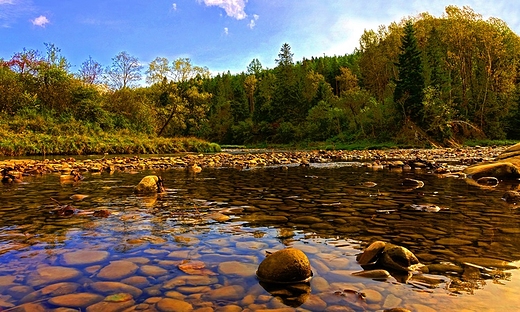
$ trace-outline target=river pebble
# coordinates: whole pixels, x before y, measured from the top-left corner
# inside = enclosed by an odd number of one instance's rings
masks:
[[[85,308],[91,305],[101,301],[105,298],[101,295],[90,293],[73,293],[75,294],[70,294],[53,297],[47,301],[51,304],[60,307],[81,308]]]
[[[139,267],[134,263],[130,261],[122,260],[113,261],[108,265],[102,268],[97,275],[98,278],[108,280],[120,280],[133,274],[137,271]]]

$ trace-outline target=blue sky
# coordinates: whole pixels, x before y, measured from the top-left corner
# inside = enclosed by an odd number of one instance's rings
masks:
[[[120,52],[125,51],[138,58],[145,67],[156,57],[165,57],[172,61],[180,57],[189,57],[194,65],[208,67],[213,74],[229,70],[233,73],[244,71],[253,58],[258,58],[264,67],[274,68],[276,58],[282,44],[286,42],[291,46],[295,61],[314,56],[329,55],[341,55],[353,52],[364,29],[372,29],[424,12],[440,17],[447,5],[468,6],[485,17],[496,17],[505,21],[516,33],[520,33],[520,5],[514,1],[454,0],[450,1],[436,0],[425,1],[401,0],[169,0],[0,0],[0,58],[7,59],[24,48],[45,51],[44,43],[54,43],[72,65],[71,71],[75,72],[89,56],[105,66],[111,64],[111,58]]]

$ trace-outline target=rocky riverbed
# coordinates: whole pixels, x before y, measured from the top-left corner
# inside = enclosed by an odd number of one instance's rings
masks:
[[[426,168],[433,169],[440,173],[459,171],[469,165],[495,159],[506,147],[474,147],[468,148],[375,150],[337,151],[267,151],[263,150],[229,151],[212,154],[187,154],[183,155],[158,157],[152,156],[138,156],[124,157],[105,155],[105,157],[93,157],[80,160],[70,157],[39,160],[35,159],[7,159],[0,161],[0,170],[5,174],[9,173],[14,176],[20,178],[26,175],[39,175],[49,173],[58,172],[69,174],[74,171],[79,172],[111,172],[120,171],[129,172],[148,169],[186,169],[197,173],[204,168],[223,168],[232,167],[240,170],[268,166],[305,166],[311,163],[346,162],[363,162],[365,166],[377,168],[400,168],[407,169]]]
[[[499,198],[511,184],[501,183],[493,188],[479,188],[456,178],[458,173],[469,165],[495,159],[505,147],[460,149],[361,151],[231,151],[215,154],[188,155],[72,158],[2,160],[0,167],[11,182],[0,187],[0,309],[4,311],[275,311],[472,311],[513,310],[520,305],[518,297],[520,248],[520,216],[515,206]],[[302,283],[281,286],[265,284],[256,274],[265,257],[287,247],[297,248],[308,256],[313,278]],[[412,274],[388,274],[382,253],[360,263],[356,257],[374,241],[403,246],[415,254],[423,267]],[[144,176],[161,175],[166,189],[159,194],[142,196],[135,193],[135,187]],[[373,270],[361,264],[373,262],[384,266]],[[58,204],[48,198],[58,200],[65,213],[60,214],[54,209]],[[95,212],[103,210],[108,214],[96,217]]]

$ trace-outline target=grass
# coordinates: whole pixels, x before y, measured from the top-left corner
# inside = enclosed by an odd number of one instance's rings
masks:
[[[477,146],[481,146],[485,147],[490,146],[504,146],[513,145],[519,143],[519,141],[515,140],[469,140],[464,142],[464,145],[473,147]]]
[[[56,136],[52,135],[36,133],[27,133],[19,134],[0,131],[0,156],[56,155],[81,155],[102,154],[106,153],[111,154],[166,154],[182,152],[219,152],[221,149],[219,145],[195,138],[174,138],[152,137],[144,135],[133,135],[122,133],[105,133],[98,135],[86,135],[82,134],[60,135]]]

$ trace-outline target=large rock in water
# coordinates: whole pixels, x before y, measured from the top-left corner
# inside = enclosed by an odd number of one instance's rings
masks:
[[[164,188],[162,178],[155,175],[150,175],[144,177],[135,188],[135,193],[145,195],[151,195],[163,192]]]
[[[502,180],[512,180],[520,178],[520,142],[510,147],[497,157],[496,161],[473,165],[466,168],[463,172],[473,179],[477,180],[482,177],[495,177]]]
[[[260,264],[257,271],[257,276],[260,281],[268,283],[296,283],[309,281],[312,276],[312,272],[309,260],[305,254],[300,250],[293,248],[287,248],[275,252],[264,259]]]

